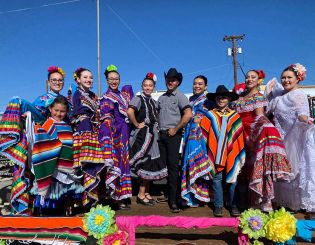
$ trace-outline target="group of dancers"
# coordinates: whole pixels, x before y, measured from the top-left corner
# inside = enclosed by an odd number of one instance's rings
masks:
[[[132,195],[132,178],[136,178],[140,186],[136,200],[139,205],[154,206],[158,202],[167,201],[172,212],[177,213],[184,207],[197,207],[213,201],[213,214],[218,217],[223,216],[223,208],[227,206],[232,216],[240,216],[240,209],[255,207],[267,212],[282,205],[294,211],[303,210],[315,213],[315,127],[310,114],[307,96],[299,87],[299,83],[305,79],[306,68],[298,63],[285,68],[281,74],[281,84],[274,79],[268,82],[263,95],[260,88],[266,76],[262,70],[251,70],[247,72],[245,82],[235,87],[232,91],[220,84],[215,92],[207,93],[207,78],[202,75],[195,77],[192,85],[194,94],[189,99],[178,90],[184,78],[174,67],[164,74],[167,91],[155,101],[152,97],[157,81],[155,74],[148,72],[142,81],[140,94],[135,96],[130,85],[120,88],[120,75],[115,65],[108,66],[104,72],[109,89],[99,98],[92,92],[93,78],[91,71],[85,68],[78,68],[73,75],[76,84],[65,98],[60,93],[64,86],[65,73],[59,66],[48,67],[48,79],[49,91],[31,103],[16,96],[10,100],[0,122],[0,155],[10,160],[13,179],[10,202],[14,214],[44,215],[59,209],[69,216],[73,207],[81,207],[85,210],[105,200],[120,209],[130,209],[130,199]],[[167,178],[167,187],[164,191],[164,196],[156,200],[150,194],[151,181]],[[227,200],[223,201],[226,187]]]

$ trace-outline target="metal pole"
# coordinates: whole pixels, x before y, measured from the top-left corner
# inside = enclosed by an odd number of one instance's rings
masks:
[[[100,4],[99,0],[97,0],[97,56],[98,74],[97,73],[98,81],[98,95],[100,98],[101,94],[101,89],[100,72]]]
[[[232,39],[232,53],[233,59],[234,75],[234,84],[235,86],[238,85],[237,76],[237,70],[236,55],[237,49],[236,51],[236,46],[235,39]]]
[[[223,39],[223,41],[231,41],[232,43],[232,55],[233,59],[234,75],[234,85],[236,85],[238,84],[237,77],[237,62],[236,57],[237,53],[236,42],[238,40],[243,40],[243,39],[245,36],[245,34],[237,36],[225,36]]]

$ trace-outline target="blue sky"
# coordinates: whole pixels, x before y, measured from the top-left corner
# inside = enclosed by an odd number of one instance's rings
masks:
[[[225,35],[245,34],[245,40],[237,43],[243,48],[243,54],[237,57],[245,71],[251,69],[263,69],[267,76],[266,80],[279,76],[281,72],[287,65],[298,62],[306,66],[308,73],[303,85],[315,84],[315,0],[266,0],[262,1],[194,0],[161,0],[157,1],[137,0],[101,0],[101,69],[102,73],[107,65],[115,64],[121,74],[122,84],[132,84],[135,91],[139,91],[141,82],[146,73],[150,71],[156,73],[158,80],[157,89],[165,89],[163,72],[174,66],[183,73],[184,79],[180,89],[188,94],[192,89],[192,81],[195,76],[202,74],[208,77],[208,90],[213,92],[218,84],[224,84],[231,88],[233,84],[233,75],[232,58],[227,56],[227,49],[232,43],[222,41]],[[32,101],[38,96],[45,93],[45,81],[47,77],[47,67],[51,65],[61,66],[66,72],[64,94],[72,81],[72,72],[79,67],[87,67],[94,73],[95,85],[93,91],[97,91],[96,0],[31,0],[0,0],[0,68],[1,74],[0,111],[3,111],[8,100],[13,96],[18,96]],[[103,74],[101,78],[102,94],[107,88]],[[244,76],[238,69],[238,77],[241,82]]]

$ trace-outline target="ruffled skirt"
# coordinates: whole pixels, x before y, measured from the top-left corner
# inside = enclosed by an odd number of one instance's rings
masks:
[[[251,190],[250,197],[252,205],[260,208],[265,211],[269,211],[272,210],[272,205],[271,200],[275,199],[274,182],[283,181],[289,182],[293,177],[291,166],[288,162],[283,141],[278,131],[265,116],[258,116],[253,125],[252,124],[251,134],[247,143],[249,155],[247,163],[249,170],[250,177],[249,182],[249,189]]]
[[[290,132],[286,135],[284,140],[288,157],[291,163],[295,177],[291,183],[277,183],[276,185],[275,192],[276,196],[274,201],[276,205],[292,208],[290,209],[295,210],[304,209],[309,212],[315,212],[315,136],[315,126],[299,122],[296,122]]]

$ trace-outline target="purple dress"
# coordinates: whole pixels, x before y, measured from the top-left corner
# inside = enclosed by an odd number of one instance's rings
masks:
[[[104,169],[104,163],[103,154],[98,139],[98,101],[96,95],[91,91],[87,92],[79,88],[75,92],[73,99],[73,111],[72,115],[75,128],[73,150],[74,167],[78,167],[82,168],[83,174],[83,185],[84,189],[83,200],[83,205],[93,204],[99,200],[98,196],[101,171]]]
[[[129,129],[127,111],[129,103],[133,93],[131,87],[124,87],[121,92],[119,91],[114,91],[110,89],[100,98],[100,113],[101,123],[99,135],[99,139],[103,152],[105,155],[105,165],[107,170],[105,180],[107,191],[111,198],[115,200],[122,200],[132,196],[131,181],[129,161]]]

